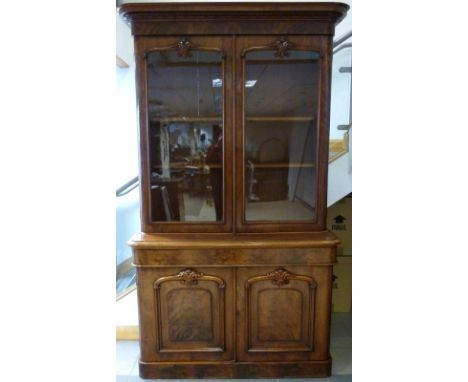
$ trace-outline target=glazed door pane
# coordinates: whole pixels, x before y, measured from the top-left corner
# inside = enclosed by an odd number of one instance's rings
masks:
[[[318,97],[319,67],[319,53],[311,51],[291,50],[282,52],[278,50],[255,50],[246,52],[244,62],[244,141],[245,221],[314,221],[316,214],[316,186]]]
[[[179,221],[190,222],[218,222],[223,220],[223,58],[222,52],[187,49],[152,51],[147,56],[149,147],[151,195],[151,221],[156,222]]]

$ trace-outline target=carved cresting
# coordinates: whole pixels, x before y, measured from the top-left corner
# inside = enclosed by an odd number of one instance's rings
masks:
[[[283,58],[289,56],[289,51],[288,51],[292,46],[292,44],[284,37],[282,37],[274,43],[275,47],[276,47],[277,51],[275,54],[276,58],[277,57]]]
[[[155,289],[159,289],[160,285],[164,282],[171,281],[180,281],[182,285],[190,286],[197,285],[199,280],[213,281],[217,283],[220,289],[225,289],[225,282],[220,278],[215,276],[207,275],[201,272],[195,270],[191,268],[186,268],[178,273],[177,275],[169,276],[162,277],[155,281],[154,286]]]
[[[191,57],[192,55],[190,51],[191,49],[195,47],[192,43],[185,38],[182,39],[182,40],[177,43],[176,47],[177,51],[177,55],[184,58]]]
[[[143,54],[143,58],[147,59],[149,54],[153,52],[159,52],[175,50],[178,56],[182,58],[187,58],[192,57],[192,51],[195,50],[202,51],[217,52],[221,54],[221,58],[224,59],[226,56],[226,52],[220,48],[201,46],[195,44],[191,42],[186,38],[182,38],[181,40],[172,45],[164,47],[156,47],[146,50]]]
[[[295,46],[283,36],[277,40],[270,44],[263,46],[257,46],[246,48],[241,51],[241,57],[245,57],[248,52],[253,51],[271,50],[275,51],[274,56],[281,58],[288,57],[290,53],[289,54],[289,50]]]
[[[177,277],[181,279],[181,283],[187,285],[194,285],[198,284],[198,279],[199,279],[204,276],[204,274],[200,272],[198,272],[192,269],[186,269],[178,273]]]
[[[278,286],[289,284],[289,281],[291,274],[283,268],[279,268],[274,271],[267,274],[267,277],[271,279],[272,283]]]
[[[310,288],[316,288],[316,283],[311,277],[303,275],[299,275],[292,273],[288,271],[282,267],[280,267],[273,271],[261,276],[256,276],[251,278],[247,280],[245,287],[248,289],[254,283],[259,281],[270,280],[273,284],[277,286],[281,286],[289,284],[290,280],[299,280],[304,281],[308,283]]]

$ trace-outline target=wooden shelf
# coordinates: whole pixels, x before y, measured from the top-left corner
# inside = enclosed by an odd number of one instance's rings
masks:
[[[316,164],[310,163],[302,163],[304,164],[296,163],[254,163],[254,167],[257,169],[258,168],[314,168]],[[248,165],[245,166],[248,167]]]
[[[179,163],[175,162],[177,163],[171,163],[169,167],[170,170],[201,170],[213,168],[223,168],[222,164],[214,164],[208,165],[208,164],[201,166],[203,165],[195,165],[191,164]],[[156,165],[152,164],[152,169],[160,169],[164,167],[160,165]]]
[[[215,122],[222,123],[222,117],[218,116],[186,117],[182,116],[180,117],[174,117],[152,118],[151,121],[156,122],[166,123],[177,122],[198,123]],[[315,120],[315,117],[305,116],[260,116],[256,117],[247,117],[246,120],[248,122],[310,122]]]
[[[255,168],[314,168],[316,164],[312,163],[302,163],[304,164],[296,163],[254,163]],[[222,164],[214,164],[202,166],[195,165],[191,165],[180,163],[174,163],[169,166],[169,169],[174,170],[201,170],[205,168],[207,169],[214,168],[223,168]],[[163,167],[160,165],[151,165],[152,169],[160,169]],[[246,169],[249,165],[245,165]]]
[[[316,117],[304,116],[261,116],[257,117],[247,117],[246,120],[248,122],[309,122],[313,121]]]
[[[222,121],[222,116],[204,116],[200,117],[196,116],[196,117],[183,116],[177,116],[179,117],[174,117],[152,118],[151,121],[154,122],[158,122],[165,123],[178,122],[197,123],[216,122],[221,123]]]

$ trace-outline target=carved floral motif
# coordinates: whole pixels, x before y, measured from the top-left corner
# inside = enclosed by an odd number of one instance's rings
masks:
[[[274,271],[267,274],[267,277],[271,279],[272,283],[278,286],[289,284],[289,282],[291,274],[283,268],[279,268]]]
[[[277,57],[283,58],[289,56],[289,51],[288,51],[292,46],[292,44],[283,37],[282,37],[274,43],[275,48],[276,46],[277,51],[275,54],[276,58]]]
[[[182,40],[177,43],[176,47],[177,51],[177,55],[184,58],[191,57],[192,55],[190,51],[194,46],[192,43],[185,38],[182,39]]]
[[[189,285],[194,285],[198,284],[198,279],[199,279],[204,276],[204,274],[200,272],[198,272],[192,269],[186,269],[182,271],[176,276],[180,279],[180,280],[182,284]]]

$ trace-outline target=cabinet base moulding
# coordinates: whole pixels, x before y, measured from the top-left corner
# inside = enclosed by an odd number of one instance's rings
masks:
[[[323,361],[291,362],[230,362],[208,363],[153,363],[139,362],[139,369],[140,377],[147,379],[171,379],[190,378],[194,379],[209,378],[288,378],[300,377],[304,378],[308,377],[325,378],[331,376],[331,358]]]

